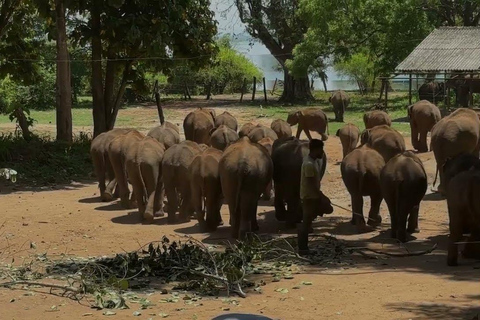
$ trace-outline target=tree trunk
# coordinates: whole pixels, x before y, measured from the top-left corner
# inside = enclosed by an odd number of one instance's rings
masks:
[[[71,142],[72,140],[72,115],[71,111],[72,103],[72,97],[71,78],[69,57],[67,43],[66,29],[64,0],[55,0],[56,15],[57,37],[56,41],[57,55],[56,90],[56,118],[57,140]]]
[[[22,135],[25,140],[28,141],[31,139],[32,135],[29,129],[30,124],[24,113],[23,109],[21,107],[17,107],[14,111],[13,114],[14,116],[17,120],[21,130],[22,130]]]
[[[92,43],[92,75],[91,82],[92,88],[93,110],[94,136],[95,137],[101,133],[107,131],[107,121],[106,117],[103,90],[102,52],[102,45],[100,32],[101,28],[100,9],[99,11],[98,5],[92,4],[91,15]]]
[[[329,91],[327,89],[327,83],[326,78],[324,74],[323,73],[320,77],[321,80],[323,84],[324,90],[325,92]]]
[[[111,114],[107,117],[107,129],[111,131],[114,127],[120,106],[121,106],[122,101],[125,91],[127,85],[127,81],[132,67],[133,61],[126,61],[122,77],[121,83],[116,95],[115,100],[112,105],[107,108],[108,110],[112,110]]]
[[[280,102],[286,102],[290,103],[297,102],[303,102],[310,101],[314,99],[311,93],[309,79],[307,73],[302,77],[295,78],[287,72],[289,71],[284,69],[284,87],[282,95],[280,98]]]

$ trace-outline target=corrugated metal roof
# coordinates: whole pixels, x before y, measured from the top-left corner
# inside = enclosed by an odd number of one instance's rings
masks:
[[[397,66],[396,72],[410,72],[419,71],[423,72],[442,71],[476,71],[480,70],[480,27],[442,27],[430,33],[413,51],[406,59]]]

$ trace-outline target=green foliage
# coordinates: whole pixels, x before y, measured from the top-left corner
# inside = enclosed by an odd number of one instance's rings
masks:
[[[366,93],[367,90],[375,78],[374,64],[372,60],[368,55],[361,53],[357,53],[346,59],[341,61],[335,65],[336,70],[342,75],[349,78],[357,83],[362,93]]]
[[[18,172],[18,179],[17,183],[21,185],[36,186],[64,183],[68,183],[75,180],[88,178],[92,170],[92,165],[89,153],[90,143],[90,137],[85,134],[81,134],[75,137],[72,144],[68,144],[52,141],[48,138],[39,137],[33,136],[31,140],[27,142],[18,135],[10,134],[6,135],[0,135],[0,168],[11,168]]]
[[[393,71],[397,64],[409,54],[424,38],[433,29],[433,24],[429,21],[427,13],[419,8],[418,0],[380,0],[376,1],[362,0],[347,0],[342,2],[330,0],[306,0],[301,3],[301,14],[308,23],[309,28],[302,43],[295,48],[295,58],[291,64],[294,69],[301,69],[307,67],[318,57],[333,56],[337,62],[357,53],[363,53],[369,56],[374,64],[374,75],[388,74]]]
[[[256,65],[243,55],[231,47],[229,37],[222,37],[217,42],[219,51],[215,58],[209,66],[196,70],[187,63],[178,65],[171,73],[169,80],[172,92],[183,93],[185,82],[195,94],[204,93],[206,87],[212,82],[212,93],[217,93],[221,94],[225,93],[240,92],[243,85],[244,78],[247,78],[247,90],[251,89],[252,85],[251,79],[254,77],[261,79],[263,75]]]

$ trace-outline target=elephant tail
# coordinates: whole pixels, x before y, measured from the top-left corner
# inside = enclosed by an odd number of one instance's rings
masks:
[[[137,164],[138,168],[138,171],[140,178],[141,183],[144,195],[148,195],[145,182],[143,178],[143,175],[141,163],[139,163]],[[148,201],[148,197],[146,200]],[[158,178],[157,179],[158,181]]]
[[[247,168],[242,165],[240,165],[237,173],[238,177],[237,189],[235,199],[235,205],[234,218],[236,228],[238,228],[241,221],[240,203],[241,199],[241,193],[243,182],[244,177],[247,170]]]
[[[435,177],[432,187],[435,187],[439,172],[439,166],[437,165]]]

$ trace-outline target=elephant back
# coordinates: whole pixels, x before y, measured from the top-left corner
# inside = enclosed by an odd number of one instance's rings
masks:
[[[236,132],[238,129],[238,123],[235,117],[227,111],[226,111],[216,117],[215,120],[215,124],[214,122],[215,127],[219,127],[222,125],[224,125],[228,127]]]
[[[263,126],[258,126],[254,128],[253,128],[248,135],[248,137],[251,141],[256,143],[257,142],[264,138],[268,137],[275,141],[276,139],[277,141],[278,137],[276,133],[270,128]]]
[[[279,139],[284,138],[291,137],[292,135],[292,131],[290,125],[285,121],[281,119],[277,119],[273,121],[272,122],[270,128],[276,133]]]

